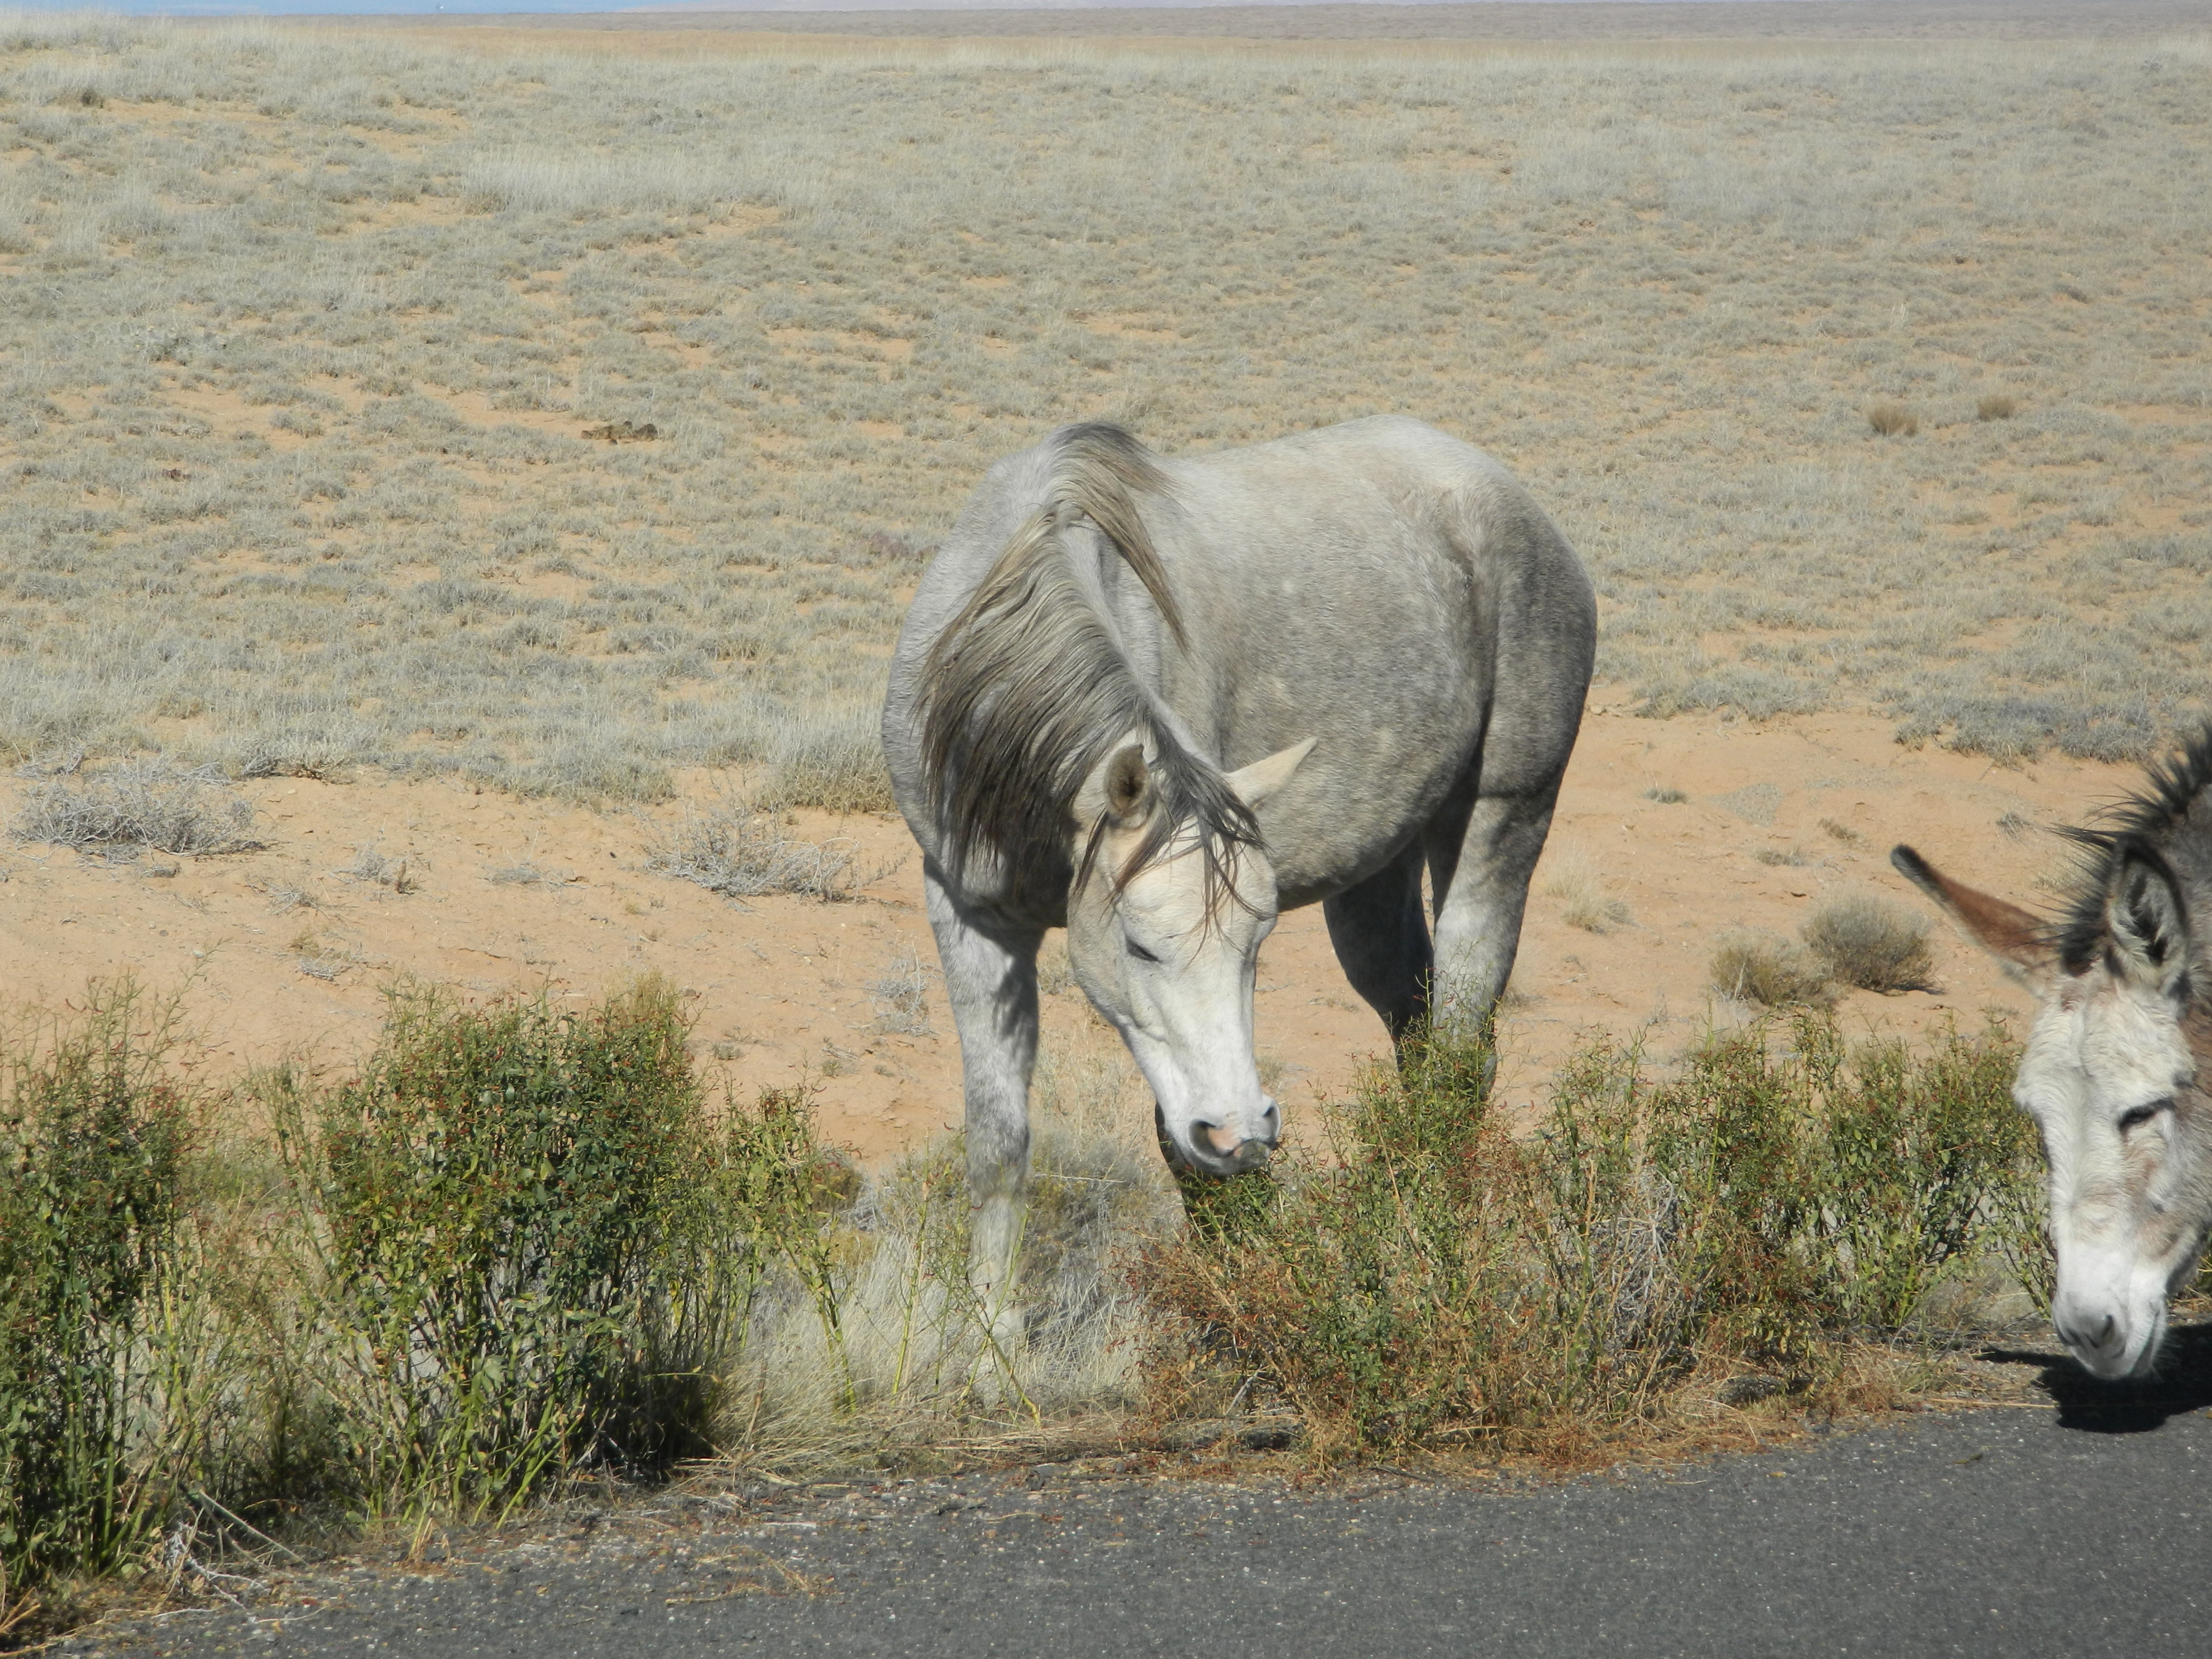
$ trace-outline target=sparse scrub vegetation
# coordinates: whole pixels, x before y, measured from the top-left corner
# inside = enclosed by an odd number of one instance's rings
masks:
[[[1012,1450],[1092,1418],[1121,1439],[1181,1415],[1264,1417],[1322,1460],[1417,1445],[1579,1458],[1626,1425],[1672,1431],[1747,1369],[1779,1394],[1834,1407],[1859,1398],[1849,1342],[1912,1328],[1937,1291],[1996,1255],[2032,1286],[2039,1262],[2032,1133],[2006,1096],[2014,1053],[2001,1033],[1847,1054],[1831,1023],[1811,1015],[1711,1039],[1671,1083],[1650,1082],[1636,1053],[1599,1040],[1565,1067],[1537,1133],[1513,1133],[1483,1095],[1484,1052],[1416,1043],[1403,1074],[1380,1073],[1330,1120],[1337,1156],[1288,1154],[1276,1177],[1193,1187],[1186,1231],[1157,1156],[1127,1129],[1138,1091],[1127,1060],[1103,1034],[1041,1056],[1024,1267],[1027,1340],[1008,1350],[967,1291],[964,1156],[955,1135],[872,1181],[816,1139],[805,1089],[710,1107],[678,992],[650,979],[574,1012],[530,1000],[471,1005],[424,987],[395,990],[383,1042],[355,1075],[284,1067],[249,1077],[224,1141],[159,1010],[124,987],[13,1042],[0,1113],[0,1421],[7,1605],[22,1630],[68,1577],[146,1560],[187,1493],[198,1551],[246,1541],[228,1517],[295,1541],[368,1522],[498,1515],[583,1473],[641,1474],[705,1451],[776,1471],[900,1464],[963,1447]]]
[[[1263,49],[763,46],[702,62],[546,53],[516,61],[325,30],[33,16],[11,21],[0,52],[0,451],[10,503],[0,537],[0,755],[161,753],[232,768],[379,765],[597,800],[665,799],[675,767],[731,764],[832,811],[884,806],[867,720],[916,559],[988,464],[1061,419],[1121,412],[1169,453],[1281,434],[1390,405],[1490,446],[1533,483],[1589,562],[1607,608],[1599,672],[1650,710],[1778,714],[1844,702],[1894,711],[1901,735],[1997,754],[2141,755],[2212,696],[2212,670],[2183,653],[2147,685],[2137,614],[2201,629],[2212,526],[2138,522],[2134,502],[2204,499],[2211,395],[2188,315],[2212,241],[2212,162],[2195,125],[2212,91],[2202,54],[2060,44],[1656,54],[1377,48],[1321,63]],[[1869,460],[1862,410],[1878,399],[1966,410],[2001,376],[2013,418],[1939,424]],[[1210,163],[1163,186],[1147,147],[1170,118]],[[2066,499],[1992,526],[1990,501],[2039,480]],[[1219,300],[1271,290],[1298,270],[1287,311]],[[653,427],[652,443],[582,437]]]
[[[1929,923],[1923,916],[1874,895],[1850,895],[1826,902],[1808,920],[1802,930],[1805,943],[1834,979],[1861,988],[1884,993],[1932,989],[1933,962],[1928,942]]]
[[[1984,394],[1978,399],[1976,407],[1977,419],[1984,422],[2009,420],[2019,412],[2019,401],[2008,394]]]
[[[105,770],[73,775],[37,785],[29,792],[13,830],[17,840],[51,843],[83,850],[152,848],[177,854],[222,854],[250,850],[263,845],[252,836],[255,815],[252,804],[230,789],[213,768],[185,768],[158,759],[125,763]]]
[[[1673,1083],[1648,1082],[1636,1052],[1599,1042],[1560,1072],[1544,1123],[1531,1137],[1511,1134],[1484,1097],[1485,1054],[1434,1044],[1415,1049],[1402,1073],[1379,1071],[1335,1122],[1340,1164],[1302,1164],[1146,1257],[1143,1284],[1183,1325],[1156,1351],[1153,1376],[1166,1408],[1205,1413],[1232,1390],[1281,1401],[1323,1457],[1405,1449],[1516,1450],[1575,1461],[1626,1425],[1679,1424],[1712,1413],[1717,1384],[1734,1372],[1772,1376],[1772,1389],[1735,1389],[1738,1401],[1786,1394],[1844,1405],[1863,1383],[1844,1358],[1851,1339],[1911,1327],[1939,1281],[1976,1261],[2036,1248],[2013,1219],[2035,1191],[2033,1135],[2008,1098],[2015,1048],[1996,1029],[1917,1057],[1892,1044],[1847,1054],[1832,1022],[1811,1014],[1711,1040]]]

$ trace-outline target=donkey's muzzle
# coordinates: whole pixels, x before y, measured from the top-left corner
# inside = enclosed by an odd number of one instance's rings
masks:
[[[2106,1313],[2100,1318],[2093,1315],[2060,1313],[2054,1321],[2062,1340],[2087,1369],[2101,1378],[2115,1380],[2127,1374],[2128,1330],[2112,1313]]]

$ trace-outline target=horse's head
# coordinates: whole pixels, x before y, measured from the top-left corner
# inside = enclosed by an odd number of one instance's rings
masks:
[[[1892,861],[2039,995],[2040,1006],[2014,1087],[2014,1098],[2039,1124],[2049,1164],[2049,1226],[2057,1262],[2052,1313],[2059,1336],[2087,1369],[2107,1380],[2140,1375],[2153,1366],[2167,1324],[2166,1301],[2192,1272],[2212,1218],[2212,1106],[2201,1067],[2212,1060],[2212,1012],[2196,999],[2212,985],[2197,957],[2188,890],[2155,846],[2131,836],[2103,845],[2097,886],[2062,933],[2021,909],[1942,876],[1906,847],[1894,849]]]
[[[1225,835],[1171,800],[1142,744],[1132,740],[1101,762],[1076,799],[1079,832],[1085,839],[1066,913],[1070,968],[1095,1006],[1121,1032],[1154,1095],[1176,1155],[1209,1174],[1229,1175],[1265,1166],[1280,1133],[1279,1110],[1259,1084],[1254,1053],[1253,1002],[1257,951],[1276,921],[1278,904],[1274,870],[1255,834]],[[1221,778],[1244,810],[1243,821],[1285,782],[1313,744],[1310,739]]]

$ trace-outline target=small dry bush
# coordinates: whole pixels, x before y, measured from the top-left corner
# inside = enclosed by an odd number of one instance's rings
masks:
[[[1804,947],[1770,933],[1744,933],[1723,937],[1715,951],[1709,975],[1711,987],[1723,995],[1769,1008],[1818,1004],[1829,997],[1830,975],[1820,960]]]
[[[855,844],[842,837],[816,843],[790,837],[783,815],[739,797],[726,797],[702,809],[688,807],[680,821],[660,836],[647,855],[647,868],[695,883],[726,896],[740,899],[776,894],[792,894],[827,902],[852,898],[858,887]]]
[[[924,1036],[932,1032],[927,1000],[931,970],[911,947],[901,951],[868,988],[876,1014],[872,1027],[878,1032],[889,1035]]]
[[[2010,419],[2018,412],[2019,405],[2014,397],[2001,394],[1989,394],[1978,398],[1976,407],[1977,419],[1984,422]]]
[[[1920,428],[1917,416],[1900,404],[1885,402],[1871,405],[1865,413],[1870,428],[1878,434],[1884,436],[1916,436]]]
[[[186,769],[160,759],[131,763],[85,776],[59,778],[31,789],[13,830],[17,839],[87,849],[149,848],[173,854],[215,854],[252,850],[264,844],[252,836],[255,815],[252,804],[228,788],[214,768]]]
[[[1854,987],[1884,993],[1932,989],[1933,961],[1929,945],[1929,924],[1923,917],[1872,895],[1849,895],[1822,905],[1801,928],[1804,942],[1831,977]]]
[[[1224,1182],[1194,1208],[1189,1236],[1148,1252],[1140,1277],[1156,1307],[1180,1327],[1163,1333],[1149,1361],[1158,1409],[1183,1413],[1261,1389],[1296,1410],[1317,1455],[1464,1445],[1571,1457],[1627,1424],[1662,1426],[1702,1409],[1692,1381],[1747,1367],[1779,1374],[1784,1393],[1849,1386],[1848,1339],[1907,1326],[1940,1278],[1980,1251],[2032,1250],[2035,1149],[2008,1095],[2017,1050],[1997,1028],[1916,1059],[1894,1044],[1847,1055],[1832,1020],[1809,1014],[1711,1041],[1672,1083],[1650,1085],[1634,1050],[1595,1043],[1564,1067],[1536,1133],[1514,1134],[1486,1098],[1488,1055],[1478,1048],[1416,1041],[1401,1072],[1377,1071],[1334,1122],[1340,1163],[1290,1162],[1282,1180]]]

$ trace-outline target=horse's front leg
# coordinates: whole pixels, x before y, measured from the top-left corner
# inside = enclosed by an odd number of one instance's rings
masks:
[[[1005,1348],[1018,1343],[1022,1325],[1014,1291],[1029,1169],[1028,1097],[1039,1037],[1036,960],[1042,933],[961,901],[932,862],[925,866],[927,903],[962,1051],[968,1178],[972,1211],[969,1275],[995,1338]]]

